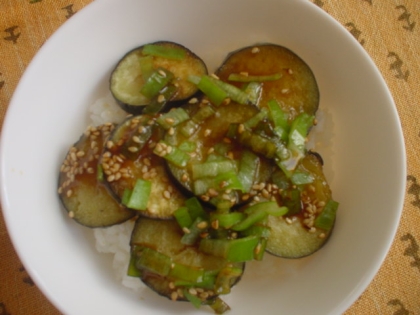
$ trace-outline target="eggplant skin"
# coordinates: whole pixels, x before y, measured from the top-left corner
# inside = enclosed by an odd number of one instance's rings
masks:
[[[104,183],[99,179],[98,172],[98,159],[104,142],[113,128],[112,124],[106,124],[98,127],[90,127],[69,150],[61,166],[58,181],[58,194],[61,202],[70,217],[77,222],[82,225],[93,228],[100,227],[106,227],[121,223],[135,216],[135,212],[126,208],[117,201]]]
[[[169,41],[157,41],[136,47],[125,54],[118,62],[111,74],[109,82],[110,90],[118,105],[124,110],[131,114],[137,115],[142,113],[143,109],[152,101],[139,93],[144,83],[139,62],[139,58],[143,56],[142,51],[145,45],[150,44],[183,49],[185,52],[185,58],[178,60],[173,60],[157,56],[153,56],[153,65],[154,69],[161,68],[168,70],[175,75],[174,82],[178,88],[178,91],[172,99],[168,101],[164,111],[174,106],[178,106],[180,101],[184,101],[196,95],[199,91],[195,84],[189,82],[188,78],[190,75],[201,76],[208,73],[207,66],[203,60],[188,48],[180,44]]]
[[[235,82],[227,80],[230,74],[235,74],[246,73],[250,75],[261,75],[282,74],[281,78],[277,80],[264,82],[264,86],[260,101],[260,106],[264,107],[266,103],[272,99],[276,99],[281,105],[283,110],[289,114],[289,119],[292,120],[300,113],[305,112],[310,115],[314,115],[319,107],[320,94],[317,82],[314,73],[306,62],[294,52],[283,46],[271,43],[263,43],[242,48],[229,53],[224,61],[215,73],[222,80],[240,87],[241,82]]]

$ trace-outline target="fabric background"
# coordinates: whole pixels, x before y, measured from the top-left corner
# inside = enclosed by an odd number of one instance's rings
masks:
[[[420,75],[420,0],[308,0],[320,7],[337,20],[354,36],[369,54],[381,72],[392,93],[401,119],[406,145],[408,162],[407,171],[407,184],[405,204],[400,224],[392,246],[379,272],[363,294],[344,315],[375,314],[388,314],[397,315],[420,314],[420,161],[419,156],[420,126],[420,93],[419,89]],[[2,125],[7,108],[13,93],[25,69],[38,50],[53,32],[93,0],[0,0],[0,124]],[[2,217],[0,214],[0,315],[60,314],[41,293],[28,275],[13,248]]]

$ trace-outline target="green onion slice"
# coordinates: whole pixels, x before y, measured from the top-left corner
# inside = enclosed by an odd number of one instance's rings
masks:
[[[154,44],[148,44],[144,46],[143,47],[142,52],[144,55],[148,55],[161,57],[169,59],[181,60],[185,58],[185,51],[181,48],[175,47],[165,46]]]
[[[253,75],[238,73],[231,73],[228,78],[229,81],[244,82],[256,82],[273,81],[278,80],[283,77],[281,73],[277,73],[266,75]]]

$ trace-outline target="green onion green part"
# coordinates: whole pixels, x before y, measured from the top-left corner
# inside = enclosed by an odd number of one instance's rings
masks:
[[[165,46],[154,44],[148,44],[144,46],[143,47],[142,52],[144,55],[148,55],[161,57],[169,59],[181,60],[185,58],[185,51],[182,49],[177,47],[173,47]]]
[[[281,73],[277,73],[266,75],[254,75],[235,73],[231,73],[228,78],[229,81],[244,82],[256,82],[273,81],[278,80],[283,77]]]
[[[170,83],[174,76],[171,72],[163,68],[158,68],[152,72],[142,87],[140,91],[144,96],[150,99],[158,95],[161,90]]]
[[[152,182],[140,179],[137,180],[133,189],[130,193],[128,190],[124,192],[123,198],[126,202],[125,204],[128,208],[136,210],[146,210],[151,190]]]
[[[326,203],[326,204],[324,208],[316,219],[315,218],[314,226],[325,230],[330,230],[333,226],[335,221],[336,215],[336,213],[338,209],[339,203],[331,199]]]

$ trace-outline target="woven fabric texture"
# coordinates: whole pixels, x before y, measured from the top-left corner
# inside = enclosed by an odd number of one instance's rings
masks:
[[[405,203],[400,224],[392,246],[381,268],[369,286],[356,302],[346,311],[344,315],[375,314],[405,315],[420,314],[420,161],[419,155],[420,133],[420,90],[418,86],[420,79],[420,0],[307,0],[320,7],[343,25],[357,40],[368,53],[382,74],[394,98],[401,121],[406,144],[408,164],[407,169],[407,185]],[[0,0],[0,128],[3,123],[5,114],[14,91],[27,66],[42,45],[60,26],[93,0]],[[0,315],[61,314],[44,296],[30,278],[15,252],[10,239],[2,216],[0,214]]]

